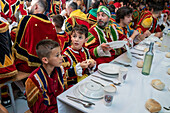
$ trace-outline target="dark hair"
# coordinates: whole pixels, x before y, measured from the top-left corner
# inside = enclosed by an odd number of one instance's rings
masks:
[[[38,2],[37,2],[40,6],[40,7],[44,8],[44,11],[46,11],[48,6],[48,4],[46,0],[38,0]]]
[[[81,34],[85,34],[85,38],[89,37],[88,36],[88,28],[84,25],[77,25],[73,28],[72,33],[72,34],[76,31]]]
[[[93,9],[98,8],[100,4],[100,1],[96,0],[91,4],[91,5]]]
[[[132,9],[137,9],[137,7],[135,3],[133,3],[129,4],[134,8]]]
[[[163,6],[160,4],[156,3],[154,4],[150,4],[149,7],[149,12],[150,10],[151,12],[152,8],[154,13],[158,13],[159,11],[163,10]]]
[[[63,25],[64,21],[64,17],[63,16],[58,14],[58,15],[53,16],[53,22],[54,22],[56,27],[59,28],[61,28]]]
[[[145,6],[145,3],[144,2],[140,2],[140,6],[141,5]]]
[[[78,8],[78,6],[76,2],[73,2],[69,4],[69,8],[70,6],[73,10],[77,10]]]
[[[115,12],[115,6],[112,4],[107,7],[110,11],[111,12]]]
[[[120,19],[124,19],[124,17],[128,15],[133,13],[133,9],[129,7],[122,7],[118,9],[116,13],[116,22],[119,23],[120,23]]]
[[[57,42],[50,39],[44,39],[46,40],[42,40],[39,42],[38,43],[36,46],[36,52],[40,60],[44,57],[50,58],[49,57],[52,49],[53,49],[60,46]]]

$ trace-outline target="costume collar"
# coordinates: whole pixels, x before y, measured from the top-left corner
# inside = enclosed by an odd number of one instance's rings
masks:
[[[49,20],[47,16],[43,14],[31,14],[37,16],[46,20]]]
[[[62,35],[65,34],[65,33],[66,32],[62,31],[56,34]]]
[[[67,47],[75,53],[79,54],[80,50],[82,52],[84,52],[84,48],[83,47],[79,50],[76,50],[71,47],[71,46]]]
[[[53,70],[51,74],[49,76],[48,74],[44,67],[42,65],[39,67],[43,70],[44,74],[48,75],[51,79],[52,78],[55,72],[55,67]]]

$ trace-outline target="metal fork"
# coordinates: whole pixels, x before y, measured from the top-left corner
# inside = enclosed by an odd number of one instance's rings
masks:
[[[110,82],[111,82],[115,85],[120,85],[122,83],[118,82],[120,83],[115,83],[114,81],[106,79],[105,78],[94,75],[91,76],[98,78],[99,78],[105,81]]]

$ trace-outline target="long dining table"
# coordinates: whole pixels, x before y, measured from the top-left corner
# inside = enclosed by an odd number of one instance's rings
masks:
[[[149,75],[145,75],[141,74],[142,68],[138,68],[136,65],[138,61],[144,59],[144,55],[143,57],[134,57],[137,56],[132,54],[131,63],[130,62],[131,67],[127,67],[128,69],[128,73],[125,82],[118,86],[116,86],[117,90],[113,97],[113,101],[111,106],[105,106],[104,103],[104,99],[91,99],[83,96],[78,90],[79,85],[80,85],[86,82],[91,81],[91,79],[95,80],[103,84],[103,85],[107,85],[111,84],[111,82],[107,82],[101,79],[97,78],[91,75],[94,75],[99,76],[117,82],[118,82],[118,78],[113,78],[102,75],[97,71],[93,73],[89,76],[75,85],[64,92],[57,97],[57,101],[58,105],[57,105],[59,113],[79,113],[83,112],[94,113],[148,113],[150,112],[146,109],[145,104],[148,99],[153,99],[160,103],[161,107],[161,113],[170,113],[170,110],[167,110],[163,108],[166,107],[170,107],[170,76],[167,72],[170,67],[170,58],[165,57],[166,53],[168,52],[163,52],[159,50],[161,48],[157,47],[154,47],[154,55],[150,73]],[[66,97],[67,95],[86,100],[87,100],[92,102],[96,104],[88,108],[86,108],[82,105],[71,100],[70,100]],[[165,84],[165,88],[161,91],[156,89],[152,87],[151,82],[154,79],[159,79]],[[124,60],[125,57],[127,57],[127,53],[122,54],[122,55],[115,59],[111,62],[109,63],[114,63],[115,60],[119,61]],[[142,52],[139,50],[137,50],[133,48],[129,50],[132,51],[137,51]],[[121,67],[123,65],[115,63],[117,65]],[[148,43],[148,40],[145,41]],[[143,40],[143,44],[144,46],[144,42]]]

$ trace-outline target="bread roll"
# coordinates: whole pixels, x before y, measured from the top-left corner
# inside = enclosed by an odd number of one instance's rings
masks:
[[[165,84],[158,79],[153,79],[155,80],[152,80],[151,84],[155,89],[159,90],[163,90],[165,86]]]
[[[167,72],[170,76],[170,69],[169,67]]]
[[[161,37],[160,40],[163,41],[163,37]]]
[[[142,68],[143,66],[143,61],[141,60],[142,61],[138,61],[136,66],[139,68]]]
[[[95,60],[92,59],[87,59],[87,63],[91,63]]]
[[[145,106],[151,113],[158,112],[161,110],[161,106],[158,102],[153,99],[148,99],[145,104]]]
[[[148,48],[146,48],[145,47],[144,52],[146,52],[150,49]]]
[[[158,45],[158,47],[161,47],[161,43],[160,42],[156,42],[154,43]]]
[[[170,58],[170,53],[169,51],[166,55],[167,58]]]

